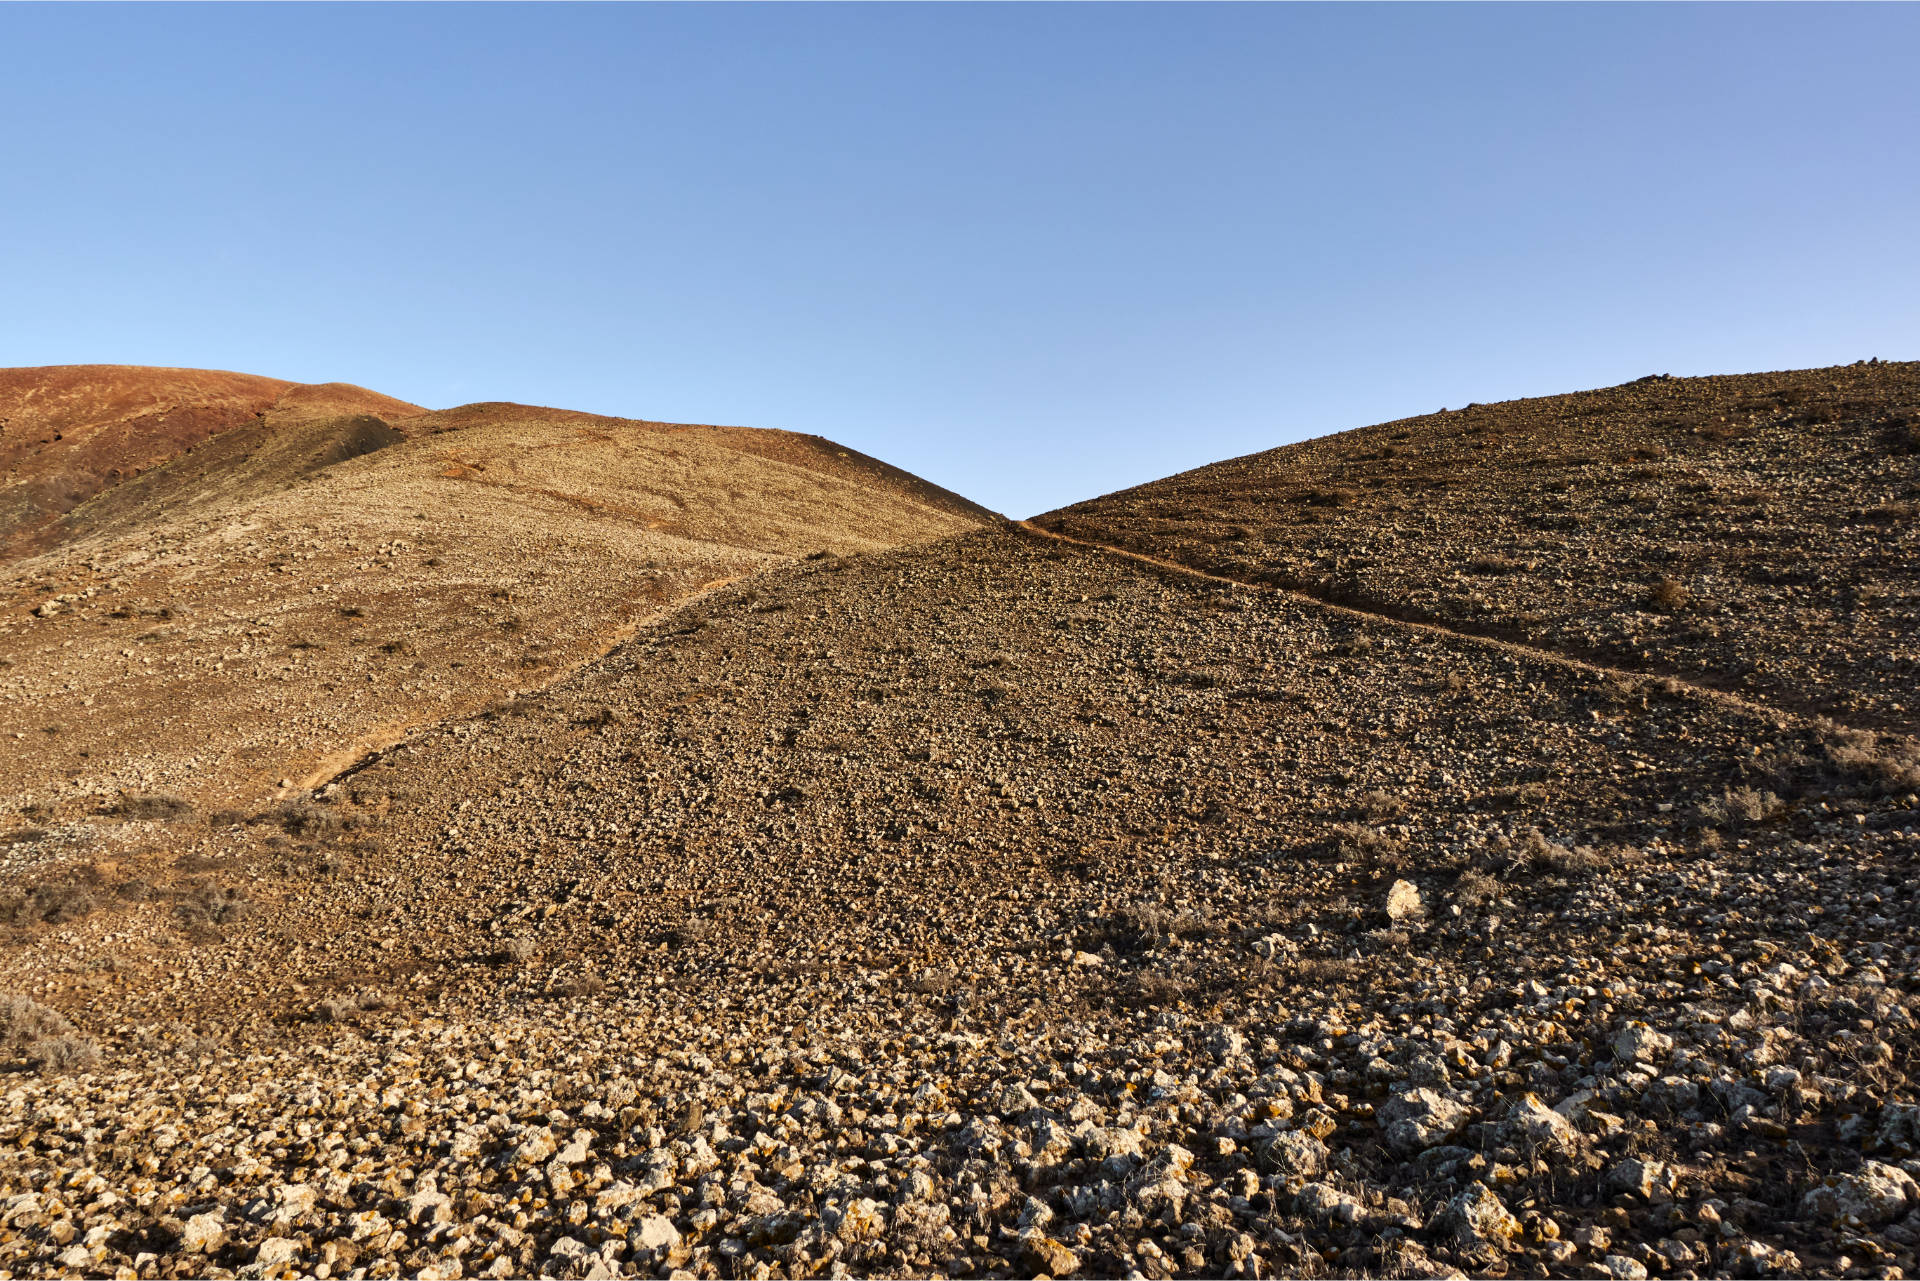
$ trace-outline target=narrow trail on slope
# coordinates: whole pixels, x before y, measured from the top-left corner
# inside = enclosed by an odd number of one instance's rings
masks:
[[[1027,520],[1010,522],[1019,530],[1042,539],[1067,544],[1124,559],[1167,572],[1247,590],[1285,596],[1313,608],[1477,646],[1519,658],[1621,681],[1663,680],[1702,701],[1772,721],[1780,727],[1828,724],[1853,729],[1829,717],[1786,709],[1674,675],[1642,672],[1570,656],[1561,652],[1451,628],[1441,624],[1404,619],[1393,614],[1329,601],[1297,589],[1243,581],[1120,547],[1056,532]]]
[[[592,663],[600,661],[643,628],[662,621],[698,603],[726,587],[753,575],[743,574],[711,580],[692,593],[655,610],[620,623],[591,652],[556,673],[550,681],[505,693],[501,698],[474,711],[382,726],[321,757],[307,774],[295,780],[295,786],[281,790],[281,796],[316,791],[372,762],[382,753],[422,729],[471,718],[512,701],[552,689],[570,679]]]

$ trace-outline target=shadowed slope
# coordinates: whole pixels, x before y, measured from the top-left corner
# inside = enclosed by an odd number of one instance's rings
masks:
[[[1516,640],[1651,673],[1667,673],[1867,727],[1912,731],[1920,718],[1920,365],[1903,363],[1698,379],[1653,378],[1615,388],[1491,405],[1394,422],[1227,461],[1037,517],[1042,526],[1246,581],[1284,586],[1370,610]]]

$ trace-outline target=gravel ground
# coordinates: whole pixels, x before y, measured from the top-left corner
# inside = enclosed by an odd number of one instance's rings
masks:
[[[423,732],[306,797],[250,815],[78,817],[8,839],[23,908],[0,962],[12,1075],[0,1076],[0,1272],[147,1276],[1510,1275],[1903,1275],[1920,1240],[1920,1112],[1913,1092],[1920,758],[1911,740],[1707,690],[1214,581],[1003,528],[896,552],[797,561],[703,597],[550,689]]]
[[[1513,639],[1652,674],[1671,674],[1869,729],[1920,732],[1920,363],[1863,362],[1852,366],[1727,377],[1644,379],[1621,387],[1443,411],[1246,456],[1074,506],[1038,519],[1058,531],[1398,616]]]
[[[420,725],[465,715],[555,678],[607,650],[638,623],[708,587],[818,549],[851,554],[929,540],[976,527],[991,515],[920,480],[819,438],[781,432],[641,422],[495,403],[384,420],[343,407],[321,387],[298,397],[119,483],[37,532],[44,549],[0,565],[0,816],[40,826],[120,803],[123,794],[171,793],[206,808],[251,807],[297,792]],[[0,371],[0,412],[10,382],[31,371]],[[0,500],[25,482],[0,483]]]

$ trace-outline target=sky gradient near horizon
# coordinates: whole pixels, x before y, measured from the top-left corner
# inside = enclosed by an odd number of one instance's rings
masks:
[[[433,407],[507,399],[634,417],[786,428],[831,436],[1017,517],[1276,444],[1440,408],[1615,384],[1647,373],[1725,373],[1920,356],[1920,6],[314,6],[0,6],[0,366],[104,362],[224,368],[307,381],[347,380]]]

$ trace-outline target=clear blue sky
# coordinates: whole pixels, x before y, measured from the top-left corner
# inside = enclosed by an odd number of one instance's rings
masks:
[[[1711,374],[1920,355],[1920,7],[598,6],[6,6],[0,21],[0,365],[109,362],[202,366],[365,385],[435,407],[498,398],[651,418],[784,427],[836,437],[1017,516],[1274,444],[1436,408],[1616,383],[1651,372]]]

